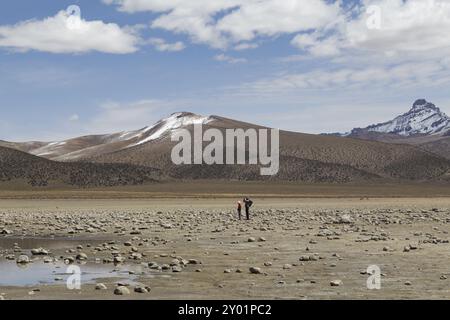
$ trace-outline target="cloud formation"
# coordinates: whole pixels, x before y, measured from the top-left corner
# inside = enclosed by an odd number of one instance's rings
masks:
[[[255,40],[259,37],[270,37],[307,31],[313,29],[322,29],[336,21],[340,14],[339,2],[330,3],[324,0],[216,0],[119,0],[103,0],[104,3],[117,6],[120,11],[131,13],[142,12],[152,12],[159,15],[150,23],[153,28],[158,28],[177,33],[187,34],[194,42],[207,44],[214,48],[226,49],[230,46]]]
[[[46,18],[42,20],[31,20],[20,22],[14,25],[6,25],[0,26],[0,47],[2,47],[21,52],[26,52],[32,50],[53,53],[85,53],[94,51],[113,54],[126,54],[136,52],[138,49],[139,38],[133,28],[121,27],[114,23],[105,23],[102,21],[87,21],[81,18],[72,16],[65,11],[61,11],[54,16]]]
[[[444,57],[450,53],[450,43],[447,38],[450,33],[450,2],[442,0],[364,0],[352,10],[331,32],[320,30],[304,34],[299,34],[290,42],[295,46],[315,56],[327,55],[332,56],[357,52],[359,54],[375,54],[390,58],[403,57],[422,59],[439,56]]]

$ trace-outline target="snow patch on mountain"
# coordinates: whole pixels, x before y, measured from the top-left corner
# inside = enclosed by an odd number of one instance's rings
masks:
[[[370,132],[397,134],[406,137],[416,135],[433,135],[446,134],[450,129],[450,118],[437,107],[433,104],[422,99],[416,101],[411,109],[406,113],[397,117],[390,121],[376,125],[372,125],[364,129],[354,129],[351,133],[345,135],[350,135],[362,130]]]
[[[143,139],[132,145],[129,147],[140,145],[152,141],[157,140],[173,132],[174,130],[193,125],[200,124],[206,124],[211,121],[211,117],[205,117],[189,113],[175,113],[169,117],[161,120],[153,126],[143,129],[145,133],[150,132],[151,134]]]

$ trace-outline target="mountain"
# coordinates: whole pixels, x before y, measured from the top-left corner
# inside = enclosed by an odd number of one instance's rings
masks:
[[[205,165],[177,166],[172,164],[170,156],[174,143],[170,141],[170,135],[163,135],[157,140],[114,152],[100,155],[86,159],[90,161],[100,163],[129,163],[141,166],[153,166],[161,170],[166,174],[178,179],[222,179],[257,180],[263,179],[289,181],[318,182],[341,182],[393,179],[422,180],[439,179],[447,175],[450,168],[450,161],[411,146],[390,144],[339,137],[313,135],[280,131],[280,172],[274,177],[265,177],[259,176],[259,166],[242,165],[211,166]],[[247,129],[262,127],[251,124],[216,116],[209,117],[203,129],[216,128],[221,130],[237,128]],[[186,126],[191,131],[193,126]]]
[[[406,113],[401,115],[390,121],[383,123],[369,126],[363,129],[354,129],[349,135],[361,134],[361,132],[371,132],[397,135],[405,137],[409,137],[417,135],[445,135],[450,133],[450,118],[437,107],[424,99],[420,99],[415,102],[410,110]]]
[[[178,128],[198,123],[206,123],[211,120],[207,117],[202,117],[191,113],[183,112],[181,113],[176,113],[167,118],[161,120],[155,124],[135,131],[126,131],[110,134],[84,136],[62,141],[44,142],[37,142],[15,143],[0,141],[0,146],[7,147],[15,149],[48,159],[58,161],[78,161],[86,158],[133,147],[156,140],[165,134]]]
[[[116,186],[123,185],[134,185],[159,181],[161,177],[160,171],[149,167],[141,167],[124,164],[117,165],[89,163],[68,163],[56,162],[28,154],[24,152],[4,147],[0,147],[0,181],[4,182],[13,181],[22,181],[26,184],[33,186],[43,186],[64,184],[80,187]]]
[[[375,125],[371,125],[365,128],[355,128],[350,133],[344,134],[335,134],[335,135],[365,140],[369,140],[397,144],[409,144],[426,151],[431,152],[437,155],[450,159],[450,118],[437,107],[424,99],[421,99],[416,101],[408,112],[399,116],[392,120],[387,122]]]
[[[387,143],[344,137],[313,135],[284,131],[280,131],[280,169],[278,175],[266,177],[260,176],[260,167],[256,165],[173,165],[171,158],[171,151],[175,144],[171,139],[171,133],[182,128],[193,131],[194,124],[203,124],[204,131],[211,128],[222,130],[240,128],[245,129],[264,127],[217,116],[201,116],[186,112],[174,114],[158,122],[154,125],[133,131],[102,135],[87,136],[63,141],[47,143],[38,142],[21,144],[6,142],[2,143],[20,150],[28,149],[29,153],[36,154],[33,161],[51,159],[50,163],[60,169],[66,167],[73,171],[73,166],[81,166],[82,174],[80,178],[92,181],[92,177],[86,177],[84,166],[93,165],[98,172],[109,172],[113,177],[115,167],[132,176],[138,171],[147,168],[153,173],[158,172],[160,179],[177,180],[205,179],[248,180],[342,183],[364,181],[411,181],[449,180],[450,161],[427,151],[408,145]],[[22,152],[21,155],[31,156]]]

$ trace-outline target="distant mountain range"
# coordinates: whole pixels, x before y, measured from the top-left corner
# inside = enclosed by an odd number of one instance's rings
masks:
[[[170,157],[172,148],[175,144],[170,139],[172,132],[181,129],[193,130],[193,124],[203,124],[205,128],[216,128],[220,130],[239,128],[263,128],[257,125],[216,116],[202,116],[187,112],[175,113],[151,126],[137,130],[101,135],[84,136],[63,141],[19,143],[0,141],[0,181],[20,180],[32,185],[46,185],[54,183],[61,183],[85,187],[104,185],[122,185],[148,183],[159,181],[205,179],[290,181],[295,182],[321,182],[334,183],[384,181],[439,181],[450,182],[450,157],[448,141],[448,117],[437,108],[423,100],[418,100],[411,111],[387,123],[354,130],[346,135],[315,135],[280,131],[280,172],[274,177],[261,177],[258,165],[174,165]]]
[[[408,112],[399,116],[392,120],[384,123],[369,126],[365,128],[354,128],[351,132],[342,134],[333,134],[333,135],[345,137],[399,144],[409,144],[444,157],[450,160],[450,118],[437,107],[424,99],[421,99],[416,101]]]

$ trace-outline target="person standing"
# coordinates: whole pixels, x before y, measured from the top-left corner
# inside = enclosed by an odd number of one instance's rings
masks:
[[[243,200],[245,207],[246,215],[246,219],[249,220],[250,220],[250,208],[253,204],[253,201],[251,200],[247,197]]]
[[[242,205],[241,201],[238,201],[237,203],[237,207],[238,217],[240,221],[241,219]]]

